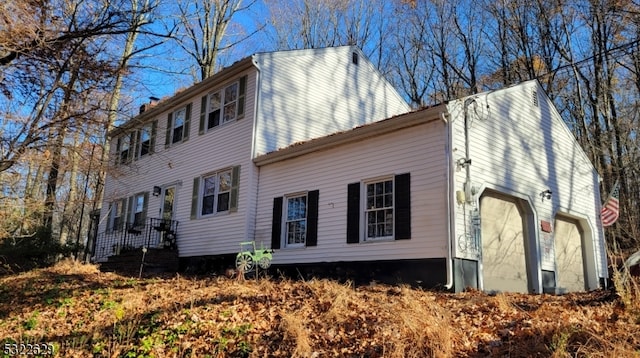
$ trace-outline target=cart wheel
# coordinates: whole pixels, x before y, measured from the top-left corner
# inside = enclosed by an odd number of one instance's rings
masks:
[[[269,268],[271,264],[271,260],[267,257],[262,257],[258,262],[258,264],[261,269],[265,269],[265,270]]]
[[[251,271],[253,269],[254,261],[252,256],[248,254],[240,254],[236,259],[236,268],[241,271],[246,273],[247,272]]]

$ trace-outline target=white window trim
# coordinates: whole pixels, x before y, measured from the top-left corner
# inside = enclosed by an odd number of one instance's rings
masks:
[[[110,206],[111,213],[109,222],[107,223],[108,231],[113,232],[120,231],[123,227],[122,222],[124,214],[125,214],[123,209],[126,204],[123,204],[122,199],[118,199],[111,202],[111,208]],[[118,227],[115,227],[116,219],[119,219]]]
[[[187,106],[183,106],[172,112],[172,117],[170,134],[169,147],[175,145],[184,141],[185,135],[185,126],[187,114]],[[182,120],[182,129],[181,138],[176,141],[174,135],[177,128],[176,125],[178,116],[176,115],[180,112],[184,112]]]
[[[135,156],[138,160],[144,156],[148,156],[153,152],[153,148],[151,148],[153,133],[153,122],[149,122],[144,125],[136,131],[140,134],[135,136],[136,140],[140,139],[140,144],[136,143],[136,149],[137,155]],[[142,139],[142,135],[145,131],[145,129],[148,129],[148,134],[149,138],[148,140],[149,144],[149,148],[147,149],[147,153],[142,154],[142,143],[145,143]]]
[[[361,182],[361,218],[360,223],[361,235],[360,242],[363,243],[372,242],[391,241],[395,241],[395,226],[396,214],[397,216],[395,205],[396,185],[394,175],[379,177],[365,180]],[[374,237],[368,238],[368,220],[367,213],[368,215],[367,202],[367,185],[381,182],[390,181],[392,182],[392,204],[391,208],[393,213],[393,216],[391,224],[392,234],[391,236]]]
[[[238,104],[240,97],[240,80],[231,83],[216,90],[212,91],[207,94],[207,103],[206,108],[205,123],[204,127],[205,133],[209,131],[214,130],[228,123],[235,122],[238,118]],[[235,109],[236,113],[234,115],[232,119],[224,120],[224,116],[225,112],[224,110],[225,104],[225,93],[226,89],[236,84],[236,90]],[[219,124],[214,126],[209,127],[209,116],[212,111],[211,108],[211,98],[215,93],[220,93],[220,107]]]
[[[282,221],[281,236],[281,247],[286,249],[305,248],[307,243],[307,239],[308,211],[308,192],[296,192],[298,193],[287,194],[283,196]],[[290,199],[297,198],[300,197],[305,197],[305,233],[304,242],[298,243],[289,244],[288,241],[288,200]]]
[[[218,171],[208,173],[201,176],[200,180],[198,198],[198,217],[203,218],[215,216],[220,215],[225,215],[230,213],[231,195],[233,176],[233,168],[226,168]],[[212,211],[211,213],[205,214],[202,213],[205,189],[205,179],[213,176],[216,178],[215,183],[214,199]],[[230,177],[229,190],[221,193],[229,193],[227,206],[228,206],[227,210],[218,211],[218,201],[220,193],[219,189],[220,187],[219,183],[219,179],[220,175],[227,172],[228,172]]]

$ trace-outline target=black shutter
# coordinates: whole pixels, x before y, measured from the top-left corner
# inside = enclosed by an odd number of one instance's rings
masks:
[[[394,228],[396,240],[411,239],[411,214],[410,191],[410,173],[395,175],[395,201],[394,205],[395,209],[395,226]]]
[[[360,231],[359,233],[360,225],[360,182],[356,183],[352,183],[348,185],[347,212],[347,243],[360,243]]]
[[[281,225],[282,215],[283,197],[276,197],[273,201],[273,211],[272,226],[271,245],[271,249],[280,249],[281,243],[281,233],[282,223]]]
[[[201,107],[199,121],[199,135],[204,134],[205,130],[205,121],[206,113],[207,97],[206,95],[201,98]]]
[[[153,153],[155,150],[156,139],[157,125],[157,121],[153,121],[151,127],[151,131],[149,147],[149,154]]]
[[[308,202],[307,205],[307,225],[306,242],[306,246],[317,246],[317,240],[318,218],[318,207],[319,191],[316,190],[308,192],[307,197]]]

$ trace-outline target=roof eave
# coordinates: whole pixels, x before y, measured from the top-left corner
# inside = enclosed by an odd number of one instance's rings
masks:
[[[253,56],[249,56],[239,61],[208,78],[188,88],[161,102],[157,105],[138,115],[129,120],[122,125],[115,128],[108,132],[108,136],[112,138],[121,134],[128,130],[146,122],[150,118],[157,116],[171,107],[200,92],[212,84],[218,82],[223,82],[236,76],[240,73],[253,66]]]
[[[372,123],[334,134],[314,139],[287,147],[261,155],[252,160],[258,166],[262,166],[273,163],[290,159],[310,153],[349,143],[415,126],[432,122],[432,121],[441,119],[441,114],[446,112],[446,105],[439,105],[422,110],[414,111],[396,116],[377,122]]]

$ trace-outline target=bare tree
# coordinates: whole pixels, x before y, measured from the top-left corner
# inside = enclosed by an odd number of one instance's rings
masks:
[[[179,18],[181,29],[177,36],[177,44],[196,62],[200,75],[197,80],[202,80],[215,74],[220,51],[231,47],[236,43],[224,43],[228,29],[234,15],[250,7],[256,0],[252,0],[246,3],[241,0],[184,0],[178,3]]]

